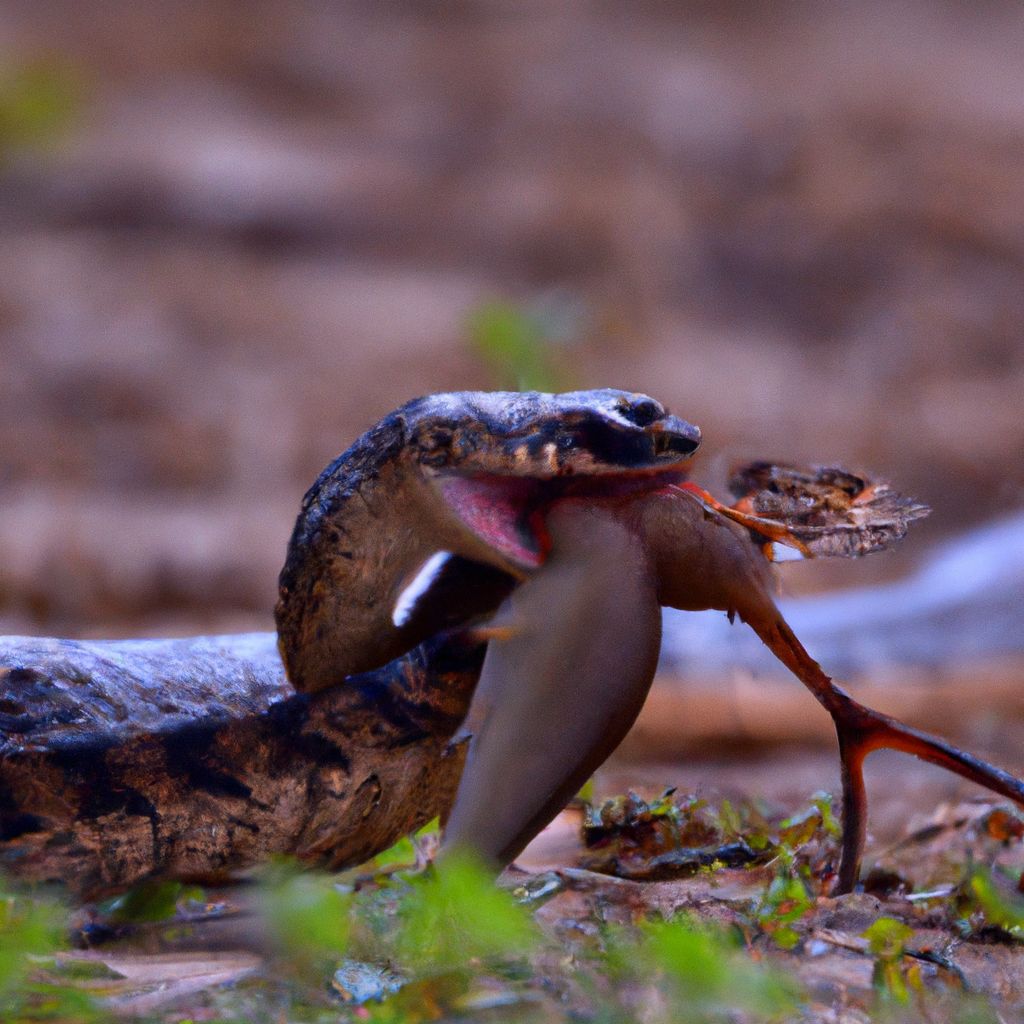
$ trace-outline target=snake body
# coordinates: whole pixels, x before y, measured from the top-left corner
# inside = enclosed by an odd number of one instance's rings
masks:
[[[461,751],[448,746],[466,712],[483,660],[484,646],[450,640],[429,642],[380,669],[313,695],[296,694],[285,678],[273,633],[176,640],[71,641],[26,637],[0,637],[3,703],[0,715],[0,876],[64,887],[81,900],[99,899],[147,879],[222,880],[275,854],[326,867],[358,864],[448,810],[461,774]]]
[[[282,572],[276,614],[281,664],[261,654],[259,673],[238,657],[230,681],[232,638],[223,638],[221,662],[199,641],[134,650],[118,665],[111,645],[72,650],[58,641],[0,641],[7,682],[0,712],[0,868],[28,880],[60,880],[85,897],[117,890],[143,878],[221,875],[280,851],[332,867],[357,863],[436,813],[446,820],[444,848],[469,847],[499,868],[518,853],[619,741],[634,720],[653,678],[660,636],[660,606],[722,610],[745,621],[827,709],[837,725],[844,779],[844,831],[840,891],[854,887],[865,834],[864,756],[882,746],[913,752],[1024,804],[1024,785],[1004,772],[854,702],[810,658],[775,606],[765,540],[789,538],[785,524],[722,505],[685,482],[686,462],[700,441],[699,431],[648,396],[607,389],[563,394],[462,392],[420,398],[389,414],[326,468],[304,497]]]
[[[149,878],[221,878],[278,852],[330,867],[358,863],[425,822],[449,811],[460,778],[466,744],[452,744],[480,676],[486,644],[455,629],[489,614],[535,567],[536,551],[493,547],[451,514],[443,488],[495,495],[496,506],[527,516],[567,486],[607,470],[674,463],[696,444],[696,429],[678,420],[678,435],[660,436],[630,422],[663,418],[661,407],[642,396],[602,391],[561,396],[476,393],[428,396],[387,415],[325,469],[303,500],[281,577],[277,640],[289,677],[267,635],[143,641],[84,642],[25,637],[0,638],[0,872],[27,881],[61,884],[83,899],[99,898]],[[454,580],[440,603],[399,630],[392,621],[393,602],[410,570],[444,545],[459,553]]]

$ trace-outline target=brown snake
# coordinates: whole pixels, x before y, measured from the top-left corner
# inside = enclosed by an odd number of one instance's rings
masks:
[[[660,639],[660,608],[721,609],[747,623],[829,711],[836,723],[843,769],[844,833],[838,892],[855,886],[867,821],[862,761],[873,748],[893,747],[935,762],[1024,805],[1024,785],[998,769],[860,705],[832,683],[799,643],[775,606],[765,540],[804,541],[746,503],[729,509],[685,482],[687,464],[701,434],[648,396],[603,390],[564,394],[452,393],[415,400],[384,418],[324,471],[305,497],[281,576],[277,618],[279,647],[293,696],[264,644],[258,657],[239,652],[233,639],[81,645],[60,641],[0,640],[0,658],[7,675],[0,711],[0,870],[30,880],[60,880],[85,897],[111,891],[148,877],[209,877],[229,873],[275,851],[334,866],[359,862],[439,812],[446,821],[444,847],[469,846],[499,866],[514,858],[619,742],[635,718],[654,676]]]

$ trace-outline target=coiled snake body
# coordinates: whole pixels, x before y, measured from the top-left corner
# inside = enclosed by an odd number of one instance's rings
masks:
[[[799,643],[776,608],[765,540],[804,541],[742,504],[729,509],[685,482],[686,463],[701,433],[648,397],[609,389],[564,394],[456,393],[417,399],[384,418],[324,471],[303,500],[281,577],[276,617],[286,683],[264,637],[240,638],[91,645],[64,641],[0,640],[6,683],[0,722],[0,869],[28,879],[61,880],[83,896],[96,896],[147,877],[208,877],[231,872],[275,850],[334,866],[362,861],[439,812],[446,821],[444,847],[469,846],[499,867],[514,857],[612,750],[634,721],[654,675],[660,639],[660,606],[721,609],[747,623],[828,709],[836,724],[843,768],[844,838],[838,890],[854,887],[865,834],[866,804],[861,768],[866,753],[883,745],[917,754],[1024,804],[1023,785],[1002,771],[857,704],[827,677]]]

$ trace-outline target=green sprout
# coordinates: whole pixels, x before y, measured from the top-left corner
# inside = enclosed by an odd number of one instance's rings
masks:
[[[965,921],[965,930],[976,930],[977,926],[990,926],[1019,941],[1024,940],[1024,902],[998,885],[997,878],[991,871],[979,866],[971,866],[959,888],[959,908],[961,919]]]
[[[663,1019],[675,1022],[729,1019],[738,1011],[754,1015],[757,1020],[768,1019],[792,1012],[797,1005],[799,991],[796,985],[779,972],[753,962],[745,953],[733,933],[701,923],[686,915],[680,915],[669,921],[650,921],[642,923],[637,936],[620,929],[611,933],[607,957],[617,981],[635,985],[654,984],[662,994],[665,1002]]]
[[[558,391],[570,388],[572,381],[565,359],[566,349],[575,342],[578,335],[578,311],[563,302],[555,306],[537,302],[525,307],[502,301],[493,301],[481,305],[470,316],[468,329],[471,348],[487,365],[490,377],[496,387],[523,390]]]
[[[80,86],[74,73],[63,64],[49,60],[41,60],[27,63],[0,73],[0,157],[6,156],[9,151],[30,146],[47,146],[60,137],[74,119],[80,104]]]
[[[495,886],[493,874],[468,852],[453,851],[430,872],[414,880],[399,909],[401,924],[398,951],[401,962],[410,964],[419,973],[441,973],[464,968],[469,962],[502,960],[524,956],[537,943],[538,935],[529,913],[516,903],[511,895]]]
[[[55,955],[62,947],[67,929],[66,912],[58,903],[41,896],[20,895],[6,889],[0,881],[0,1020],[8,1024],[51,1021],[63,1024],[87,1024],[98,1017],[90,996],[67,983],[56,963]]]
[[[911,928],[897,919],[882,916],[861,934],[868,941],[869,949],[874,958],[872,982],[876,990],[884,999],[903,1005],[909,1002],[911,988],[921,991],[923,985],[918,964],[904,968],[903,961],[906,944],[915,935]]]

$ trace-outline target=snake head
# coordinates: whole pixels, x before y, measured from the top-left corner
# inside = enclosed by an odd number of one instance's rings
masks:
[[[611,389],[550,394],[535,392],[515,393],[461,392],[425,397],[403,407],[407,449],[449,514],[512,570],[529,570],[541,564],[547,550],[540,509],[577,481],[593,486],[619,485],[623,479],[648,478],[681,473],[681,466],[700,445],[699,428],[671,414],[650,396]]]
[[[556,478],[658,470],[675,466],[689,458],[700,444],[699,428],[671,414],[651,396],[612,389],[560,393],[458,392],[421,398],[404,407],[408,441],[422,467],[436,472],[548,480]]]
[[[684,477],[683,465],[699,444],[699,429],[669,413],[650,396],[603,388],[562,394],[459,392],[417,398],[389,414],[324,469],[303,500],[280,579],[276,617],[288,676],[299,690],[315,690],[387,662],[434,635],[491,613],[509,592],[542,565],[552,547],[545,512],[567,493],[586,496],[656,488]]]

